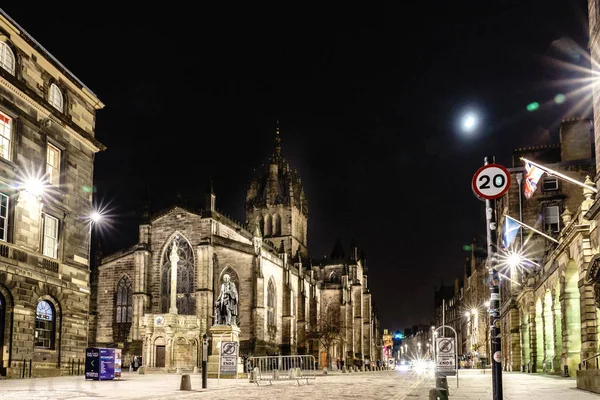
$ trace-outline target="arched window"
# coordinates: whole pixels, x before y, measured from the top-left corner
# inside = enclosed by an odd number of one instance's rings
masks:
[[[54,348],[55,331],[55,313],[52,304],[47,301],[43,300],[38,302],[36,313],[35,340],[35,346],[39,348],[52,349]]]
[[[273,234],[276,235],[281,235],[281,218],[278,214],[274,214],[273,217],[273,230],[274,230]]]
[[[132,323],[132,286],[131,281],[129,277],[125,275],[119,281],[117,286],[116,299],[116,324],[128,323]]]
[[[49,96],[48,100],[51,105],[58,110],[58,111],[63,112],[63,108],[64,100],[62,92],[56,84],[52,83],[50,86]]]
[[[272,235],[273,233],[272,229],[273,229],[271,216],[270,215],[266,215],[265,218],[265,233],[264,231],[265,236],[268,235]]]
[[[330,282],[334,282],[334,283],[338,281],[338,277],[336,273],[337,272],[331,272],[330,277],[329,275],[329,280]]]
[[[171,279],[171,266],[170,255],[173,247],[173,243],[177,242],[179,260],[177,264],[177,289],[176,306],[179,314],[188,315],[194,315],[196,310],[195,303],[194,276],[194,261],[193,250],[186,240],[178,236],[169,244],[167,249],[164,254],[162,263],[161,296],[162,312],[167,313],[170,307]]]
[[[13,75],[15,74],[15,57],[12,50],[6,42],[0,42],[0,67],[1,67]]]
[[[275,316],[276,308],[276,294],[274,285],[271,279],[268,284],[267,295],[267,323],[268,327],[272,327],[276,326],[276,320]]]

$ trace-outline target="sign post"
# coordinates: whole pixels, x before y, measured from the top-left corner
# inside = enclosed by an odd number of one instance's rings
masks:
[[[485,201],[487,240],[487,263],[489,274],[490,308],[489,312],[490,336],[492,359],[493,400],[503,399],[501,342],[500,323],[500,304],[499,275],[496,268],[497,258],[496,254],[497,238],[497,213],[496,200],[504,195],[510,186],[510,172],[504,167],[495,163],[494,156],[484,158],[484,165],[474,175],[472,181],[472,189],[478,198]]]
[[[456,344],[454,338],[436,337],[436,368],[439,373],[446,376],[450,375],[454,375],[456,371]]]
[[[436,366],[435,375],[436,373],[436,381],[442,379],[447,388],[446,376],[456,376],[457,389],[459,387],[458,372],[458,356],[456,350],[457,334],[454,328],[450,326],[442,325],[434,331],[435,340]],[[438,337],[438,332],[441,328],[445,332],[446,327],[454,333],[454,337]]]
[[[202,340],[202,362],[201,366],[202,370],[202,387],[203,389],[207,388],[207,369],[208,347],[208,339],[206,334],[204,334]]]

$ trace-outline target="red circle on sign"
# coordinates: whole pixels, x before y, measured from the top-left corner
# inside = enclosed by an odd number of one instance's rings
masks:
[[[499,198],[503,196],[508,190],[510,186],[511,176],[509,171],[503,166],[499,164],[489,164],[483,166],[477,170],[472,179],[472,189],[476,196],[481,199],[491,200]],[[488,170],[495,169],[493,168],[499,169],[503,172],[506,177],[503,187],[498,188],[499,192],[492,195],[483,193],[477,186],[477,182],[480,177],[485,176],[485,171]],[[489,181],[492,181],[492,178],[489,178]]]

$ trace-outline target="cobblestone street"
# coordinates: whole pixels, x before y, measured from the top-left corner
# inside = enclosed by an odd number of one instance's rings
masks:
[[[201,389],[201,378],[199,374],[192,375],[192,392],[179,391],[180,375],[155,374],[141,375],[125,373],[123,379],[115,381],[85,381],[82,376],[17,380],[5,380],[0,382],[0,400],[24,400],[111,399],[140,399],[173,400],[199,398],[204,399],[262,399],[267,398],[290,399],[353,399],[426,400],[434,382],[433,377],[407,372],[383,371],[348,374],[333,373],[325,376],[319,376],[308,384],[304,382],[299,386],[294,382],[281,381],[269,386],[267,382],[259,386],[248,383],[247,379],[233,380],[223,380],[209,379],[207,389]],[[600,395],[577,390],[575,379],[516,373],[504,373],[504,399],[528,399],[561,400],[600,399]],[[460,371],[458,389],[454,378],[448,378],[451,399],[491,399],[491,375],[477,370]]]

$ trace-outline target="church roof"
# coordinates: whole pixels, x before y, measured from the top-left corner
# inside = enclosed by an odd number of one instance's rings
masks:
[[[345,260],[345,252],[342,245],[340,238],[338,238],[335,244],[331,254],[331,260]]]
[[[275,149],[269,161],[269,165],[264,165],[256,171],[249,186],[246,199],[246,207],[249,208],[280,204],[297,206],[305,215],[308,211],[308,203],[304,193],[302,182],[297,170],[293,170],[283,156],[281,150],[281,139],[279,133],[279,128],[277,128],[275,140]]]

